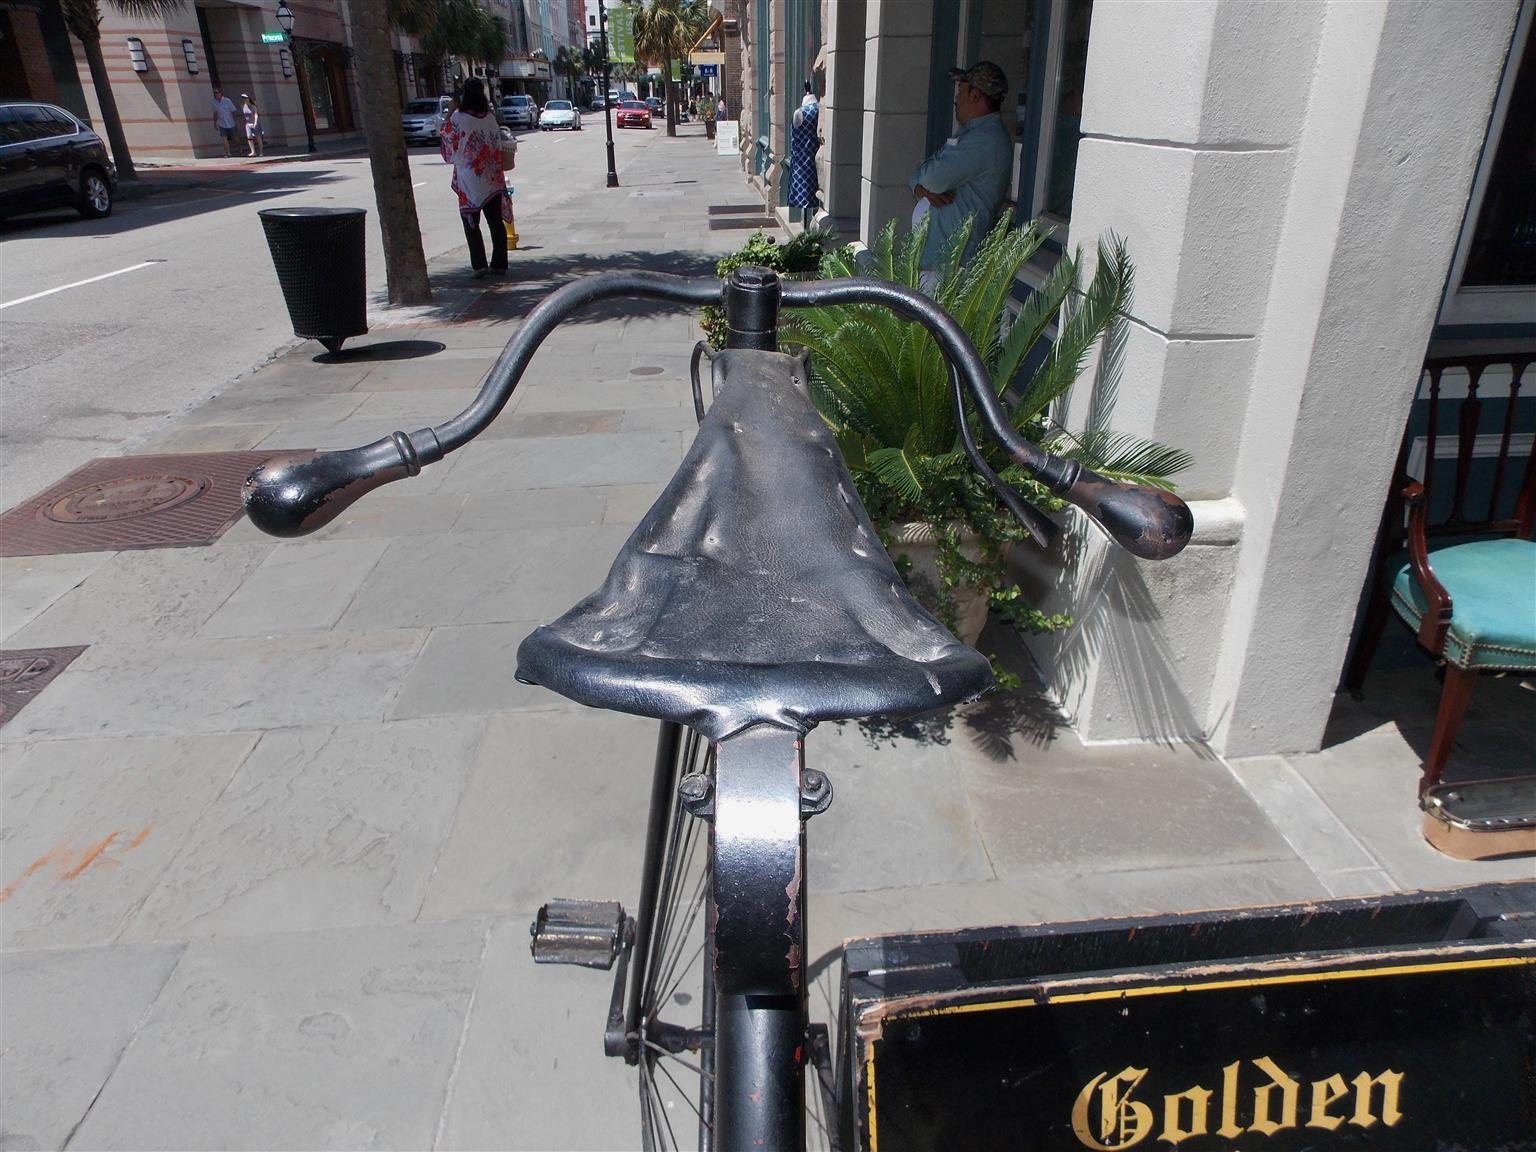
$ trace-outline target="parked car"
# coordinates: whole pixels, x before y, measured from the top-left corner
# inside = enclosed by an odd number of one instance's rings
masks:
[[[639,101],[624,101],[619,104],[616,112],[615,123],[617,127],[640,127],[648,129],[652,127],[652,120],[651,111],[648,105]]]
[[[0,216],[64,206],[74,207],[86,218],[106,217],[112,210],[118,173],[100,137],[70,113],[54,105],[32,102],[0,102]]]
[[[594,96],[591,101],[589,107],[593,111],[604,111],[608,105],[602,96]]]
[[[442,122],[448,110],[452,98],[445,96],[412,99],[403,106],[401,116],[402,131],[407,143],[418,143],[435,144],[439,141]]]
[[[569,100],[551,100],[545,104],[539,115],[539,127],[546,131],[561,128],[578,131],[582,127],[581,116]]]
[[[513,128],[532,129],[539,126],[539,108],[528,95],[517,94],[503,97],[498,108],[501,121],[505,126]]]

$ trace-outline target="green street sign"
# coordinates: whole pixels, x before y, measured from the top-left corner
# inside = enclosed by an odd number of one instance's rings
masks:
[[[633,28],[633,12],[628,4],[622,4],[608,10],[607,15],[609,59],[614,63],[635,63]]]
[[[266,44],[283,44],[287,42],[287,37],[283,32],[279,31],[273,32],[261,32],[260,37],[261,43]]]

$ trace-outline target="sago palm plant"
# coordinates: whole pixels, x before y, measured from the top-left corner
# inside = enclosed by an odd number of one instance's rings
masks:
[[[1057,628],[1070,622],[1029,608],[1005,567],[1008,548],[1028,535],[971,467],[962,448],[945,361],[927,330],[875,305],[839,305],[790,313],[783,324],[783,343],[812,350],[812,394],[820,413],[833,430],[870,516],[884,528],[913,521],[930,525],[937,548],[938,589],[927,597],[942,621],[954,628],[955,589],[975,585],[987,591],[994,611],[1031,631]],[[1084,288],[1080,254],[1065,254],[1010,321],[1008,305],[1017,275],[1045,238],[1036,223],[1016,228],[1004,220],[988,235],[972,258],[961,263],[967,233],[953,237],[931,296],[963,326],[990,371],[992,383],[1020,433],[1056,453],[1078,459],[1104,475],[1163,487],[1191,461],[1184,451],[1108,431],[1102,419],[1075,435],[1051,418],[1052,408],[1076,381],[1095,345],[1107,341],[1099,370],[1111,378],[1118,373],[1120,335],[1135,276],[1122,242],[1112,236],[1099,244],[1094,275]],[[918,290],[927,221],[899,240],[894,222],[885,228],[864,256],[844,247],[824,257],[822,278],[870,274]],[[976,437],[994,470],[1038,505],[1050,511],[1062,506],[993,446],[971,416]],[[1099,395],[1113,395],[1112,378]]]

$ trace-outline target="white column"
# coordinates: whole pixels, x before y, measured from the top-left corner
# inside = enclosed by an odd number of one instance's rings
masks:
[[[866,0],[835,0],[827,5],[827,23],[823,25],[826,50],[826,88],[822,98],[823,134],[826,143],[822,153],[825,172],[825,222],[850,234],[856,231],[860,210],[862,144],[864,115]]]
[[[1086,739],[1208,736],[1228,754],[1313,749],[1320,744],[1390,473],[1451,254],[1517,6],[1516,0],[1463,5],[1366,0],[1320,5],[1256,5],[1229,0],[1188,0],[1177,5],[1105,4],[1094,12],[1070,243],[1089,249],[1106,229],[1126,236],[1137,271],[1136,302],[1112,426],[1188,448],[1197,462],[1179,483],[1196,510],[1197,539],[1181,558],[1156,566],[1109,555],[1095,534],[1074,532],[1067,544],[1076,562],[1044,598],[1080,617],[1073,635],[1037,647]],[[1084,424],[1096,390],[1079,386],[1068,424]]]
[[[933,7],[934,0],[867,0],[861,171],[860,239],[868,244],[890,218],[908,219],[914,202],[906,184],[925,154]]]

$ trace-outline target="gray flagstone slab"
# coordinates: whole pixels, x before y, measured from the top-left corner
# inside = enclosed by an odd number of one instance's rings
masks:
[[[0,1045],[0,1147],[11,1149],[61,1149],[87,1113],[182,954],[179,944],[78,950],[29,951],[0,954],[0,984],[4,990],[4,1043]]]
[[[205,940],[191,945],[71,1144],[81,1148],[326,1149],[374,1148],[425,1149],[434,1141],[483,953],[486,925],[465,922]]]
[[[5,948],[76,947],[109,943],[117,938],[147,898],[209,805],[223,792],[258,739],[256,732],[143,739],[39,741],[18,754],[6,751],[0,789],[5,804],[0,816],[0,844],[4,844],[0,940]]]
[[[481,732],[480,722],[461,719],[453,721],[411,721],[358,728],[289,730],[267,733],[220,796],[210,805],[130,927],[129,938],[163,939],[197,935],[255,934],[407,922],[415,918],[455,812]]]

